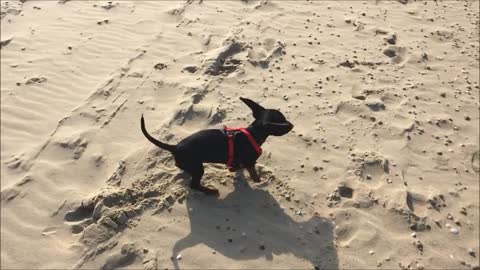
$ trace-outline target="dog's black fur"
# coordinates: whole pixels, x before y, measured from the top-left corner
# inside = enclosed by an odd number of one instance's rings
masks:
[[[180,141],[177,145],[172,145],[164,143],[154,138],[146,131],[144,118],[142,114],[141,121],[141,129],[146,138],[155,145],[172,153],[176,162],[176,166],[190,174],[192,178],[190,187],[208,194],[218,194],[218,190],[202,186],[201,179],[204,173],[204,168],[203,163],[226,163],[228,158],[228,140],[223,130],[217,129],[208,129],[197,132]],[[252,110],[255,121],[246,128],[255,140],[258,145],[262,145],[269,135],[280,136],[287,134],[293,127],[280,111],[272,109],[266,109],[248,98],[239,98]],[[239,132],[234,138],[234,159],[238,164],[237,168],[245,167],[254,181],[259,182],[260,180],[254,167],[258,156],[245,135]]]

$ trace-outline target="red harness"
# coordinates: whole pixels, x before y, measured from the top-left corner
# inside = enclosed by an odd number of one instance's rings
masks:
[[[252,146],[255,150],[259,157],[262,153],[262,149],[260,147],[249,132],[244,128],[229,128],[225,126],[224,127],[225,133],[227,134],[228,138],[228,158],[226,164],[231,172],[235,171],[235,169],[233,166],[234,152],[234,148],[233,135],[226,132],[230,131],[239,131],[243,133],[248,139]]]

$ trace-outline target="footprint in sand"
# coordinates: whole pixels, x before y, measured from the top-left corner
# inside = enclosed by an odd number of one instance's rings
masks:
[[[209,125],[215,125],[213,124],[221,123],[226,116],[226,110],[218,108],[212,108],[211,106],[207,106],[198,104],[192,104],[184,109],[179,109],[172,118],[168,125],[175,123],[179,125],[184,125],[187,123],[191,123],[200,120],[207,120]]]
[[[94,205],[93,203],[89,203],[87,204],[83,204],[76,209],[72,211],[66,213],[64,217],[64,220],[70,222],[75,222],[82,221],[93,217]]]
[[[360,180],[369,183],[376,183],[380,181],[385,175],[390,173],[389,161],[386,159],[373,152],[371,153],[364,153],[359,155],[352,160],[354,163],[354,174],[359,177]]]
[[[88,140],[78,137],[74,138],[69,138],[59,142],[57,144],[63,148],[69,149],[73,149],[73,158],[75,159],[79,159],[82,155],[86,148],[88,144]]]
[[[335,116],[343,122],[346,123],[351,122],[357,119],[359,115],[363,114],[367,114],[368,110],[366,107],[362,106],[356,102],[348,101],[340,101],[336,107],[335,112]]]
[[[286,54],[285,48],[285,44],[281,42],[274,39],[269,38],[264,40],[263,45],[258,48],[250,48],[247,56],[248,60],[252,65],[260,67],[264,69],[268,69],[271,61],[276,58],[280,57]]]
[[[404,47],[397,46],[393,45],[389,45],[391,46],[387,46],[383,51],[383,54],[390,58],[394,63],[399,64],[405,63],[409,59],[406,57],[407,49]]]
[[[64,221],[69,222],[70,232],[73,234],[79,234],[83,232],[88,226],[95,222],[94,218],[95,216],[95,212],[99,211],[98,207],[96,207],[93,201],[88,201],[87,203],[83,203],[75,209],[66,213],[64,217]],[[64,204],[62,204],[61,207],[62,209]]]
[[[233,41],[222,47],[218,48],[206,53],[206,59],[203,64],[205,68],[203,73],[215,76],[222,75],[227,75],[236,71],[241,64],[241,60],[233,58],[235,55],[243,51],[245,47],[245,44],[235,41]]]
[[[388,173],[388,160],[383,160],[373,158],[375,159],[367,159],[363,161],[361,169],[361,175],[364,179],[369,180],[379,177],[385,173]]]

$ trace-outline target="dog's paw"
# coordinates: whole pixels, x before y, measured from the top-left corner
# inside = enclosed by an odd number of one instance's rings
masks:
[[[256,178],[252,178],[252,181],[256,183],[261,183],[262,181],[260,177]]]

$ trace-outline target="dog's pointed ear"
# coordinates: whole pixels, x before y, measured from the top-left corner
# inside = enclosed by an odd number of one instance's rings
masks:
[[[252,111],[255,119],[259,118],[263,111],[265,111],[265,108],[253,101],[247,98],[240,97],[240,100],[244,102]]]
[[[293,129],[293,124],[289,123],[291,122],[281,123],[274,123],[268,122],[264,124],[264,126],[269,134],[269,135],[278,136],[282,136],[286,134]]]

